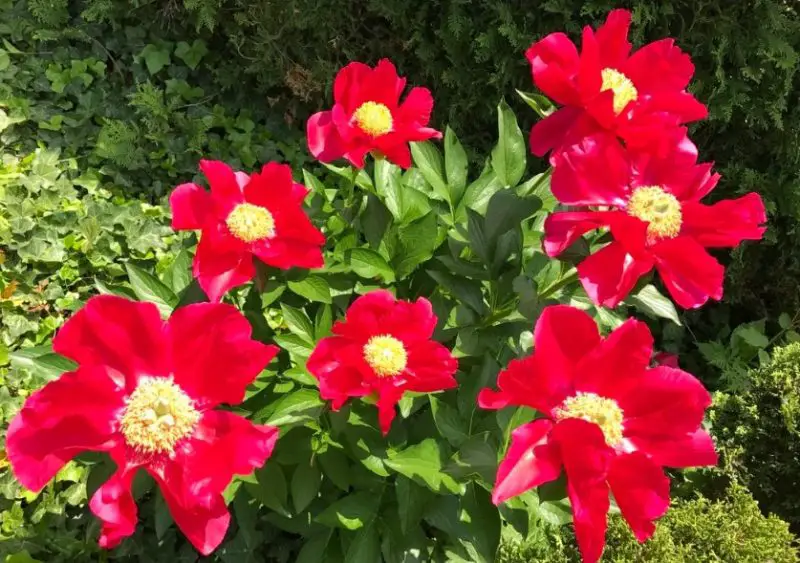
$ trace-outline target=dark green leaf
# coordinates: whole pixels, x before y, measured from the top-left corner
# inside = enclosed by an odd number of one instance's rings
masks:
[[[314,327],[315,338],[318,340],[330,335],[333,322],[332,313],[332,309],[330,305],[323,305],[318,308],[315,318]]]
[[[456,448],[468,438],[468,426],[460,417],[457,410],[452,407],[432,394],[428,396],[431,406],[431,410],[437,429],[446,440]]]
[[[165,533],[174,523],[168,507],[162,495],[159,490],[155,495],[155,516],[154,520],[156,536],[159,540],[163,539]]]
[[[12,366],[28,370],[38,375],[47,379],[53,379],[65,372],[74,370],[77,366],[74,362],[53,352],[50,346],[32,347],[20,348],[11,352],[8,356],[8,358]]]
[[[292,333],[302,338],[310,343],[314,343],[314,329],[310,319],[304,311],[282,303],[280,304],[284,320]]]
[[[166,48],[157,46],[149,43],[141,52],[139,56],[144,58],[148,72],[152,75],[154,75],[170,63],[170,52]]]
[[[316,517],[316,521],[327,526],[342,528],[350,530],[356,530],[372,522],[378,509],[381,497],[373,492],[364,491],[348,495],[332,503]]]
[[[436,214],[430,213],[424,217],[400,229],[398,234],[399,244],[394,256],[393,262],[395,273],[399,279],[404,278],[422,263],[430,259],[437,245],[438,224]]]
[[[526,147],[524,138],[515,115],[504,99],[498,106],[498,124],[499,138],[498,143],[492,151],[492,167],[500,181],[507,186],[515,187],[522,177],[526,166]]]
[[[321,453],[318,457],[321,466],[326,476],[330,479],[332,483],[345,492],[349,490],[351,474],[348,458],[339,448],[329,447],[325,452]]]
[[[398,507],[398,513],[402,532],[405,533],[420,522],[427,503],[431,497],[429,490],[418,485],[409,479],[402,476],[398,476],[395,481],[395,490]]]
[[[321,484],[321,474],[319,468],[314,464],[306,461],[297,466],[292,477],[291,486],[291,495],[296,514],[302,512],[318,494]]]
[[[359,531],[345,554],[345,563],[376,563],[381,561],[380,540],[374,520],[369,522],[366,526]]]
[[[317,417],[324,404],[320,398],[318,391],[310,389],[301,389],[283,396],[255,415],[255,419],[274,426],[283,426],[309,420]]]
[[[261,502],[264,506],[277,512],[285,516],[290,516],[287,507],[287,486],[285,476],[279,464],[267,462],[263,467],[255,471],[255,477],[258,483],[245,482],[245,487],[252,496]]]
[[[541,202],[537,197],[521,198],[511,191],[504,190],[496,193],[492,196],[487,209],[485,223],[485,235],[490,248],[495,248],[501,236],[506,233],[518,228],[524,219],[529,217],[540,208]]]
[[[355,248],[347,251],[345,260],[355,273],[364,278],[373,279],[379,277],[383,278],[387,282],[394,282],[395,275],[393,270],[382,256],[373,250],[362,248]]]
[[[328,559],[326,557],[328,544],[333,534],[333,530],[327,529],[319,534],[312,537],[304,542],[303,546],[298,555],[295,563],[327,563]]]
[[[310,275],[299,281],[288,281],[287,283],[290,290],[296,294],[311,301],[326,303],[331,303],[330,287],[326,279],[321,276]]]
[[[174,54],[179,58],[189,67],[193,70],[197,68],[203,56],[209,52],[204,41],[200,39],[195,39],[191,46],[186,42],[182,41],[178,43]]]
[[[162,317],[167,318],[178,303],[178,299],[174,292],[160,281],[153,275],[130,263],[126,263],[126,268],[131,286],[139,300],[153,303],[157,306]]]
[[[447,491],[454,493],[460,492],[460,486],[448,475],[443,472],[442,453],[439,445],[435,439],[429,438],[422,442],[398,452],[389,451],[389,459],[385,461],[386,466],[411,479],[426,485],[435,492],[443,493]]]
[[[464,193],[466,186],[468,170],[468,161],[466,152],[460,142],[456,135],[448,125],[445,131],[444,141],[445,151],[445,168],[449,193],[449,200],[453,209],[458,205]]]
[[[446,272],[434,270],[427,270],[428,274],[438,283],[455,297],[470,307],[480,315],[485,315],[487,308],[484,302],[480,283],[461,276],[452,275]]]

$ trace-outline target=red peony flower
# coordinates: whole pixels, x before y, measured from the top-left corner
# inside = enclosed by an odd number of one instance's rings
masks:
[[[655,266],[674,300],[684,308],[700,307],[710,297],[718,300],[722,298],[724,269],[704,248],[734,247],[744,240],[760,240],[765,230],[766,213],[761,198],[755,193],[709,205],[700,202],[717,184],[720,175],[711,172],[712,164],[696,164],[697,154],[695,146],[685,137],[662,156],[643,151],[626,150],[611,135],[594,135],[554,156],[552,192],[562,204],[583,207],[580,211],[556,212],[545,221],[545,250],[551,256],[558,255],[585,233],[597,228],[609,228],[613,241],[578,265],[579,276],[586,291],[595,303],[614,308],[632,289],[638,280]]]
[[[252,279],[255,274],[254,257],[269,265],[283,269],[294,267],[317,268],[325,265],[320,247],[325,244],[325,238],[312,224],[301,208],[307,192],[306,188],[293,181],[290,166],[274,163],[267,163],[260,172],[249,176],[242,172],[235,172],[221,161],[201,160],[200,167],[212,187],[210,193],[194,183],[181,184],[169,196],[173,215],[172,226],[174,230],[202,230],[193,265],[194,275],[211,301],[219,301],[227,291]]]
[[[649,539],[655,528],[653,521],[665,514],[669,505],[669,481],[661,466],[680,467],[715,465],[717,460],[712,439],[700,426],[711,398],[700,382],[688,372],[664,366],[649,368],[653,339],[645,323],[630,319],[605,338],[600,337],[595,321],[584,312],[570,306],[546,307],[534,328],[535,353],[523,359],[512,360],[498,378],[499,391],[484,389],[477,400],[482,408],[497,409],[512,405],[530,406],[544,416],[513,430],[511,445],[499,467],[492,499],[496,505],[539,485],[555,480],[564,468],[578,544],[585,562],[597,562],[603,550],[610,491],[638,541]]]
[[[628,10],[611,10],[605,23],[595,32],[588,26],[583,29],[581,53],[564,33],[553,33],[532,45],[525,54],[532,67],[533,79],[538,88],[563,107],[535,125],[530,138],[531,151],[538,156],[576,141],[586,134],[599,130],[609,130],[623,137],[629,146],[640,147],[680,135],[678,125],[704,118],[707,114],[706,108],[685,90],[695,70],[690,58],[676,46],[673,39],[665,39],[651,43],[630,55],[631,45],[627,38],[631,15]]]
[[[336,322],[333,328],[334,336],[321,339],[307,362],[307,369],[318,379],[321,397],[332,402],[333,409],[338,411],[348,398],[376,394],[380,426],[384,434],[388,433],[395,414],[395,406],[405,391],[428,393],[456,387],[454,376],[458,362],[443,345],[431,339],[437,322],[429,301],[421,297],[415,302],[399,301],[389,291],[377,290],[360,297],[348,309],[345,320]]]
[[[374,69],[360,62],[352,62],[343,68],[336,77],[334,85],[334,105],[332,110],[316,113],[307,121],[307,139],[310,152],[319,160],[328,163],[343,157],[357,167],[363,169],[366,153],[371,152],[383,156],[400,167],[407,168],[411,166],[411,158],[408,143],[412,141],[422,141],[443,136],[440,132],[428,127],[434,100],[429,90],[421,87],[412,88],[404,102],[399,102],[407,80],[398,76],[394,64],[387,59],[382,59]]]
[[[99,544],[111,549],[136,530],[137,508],[130,488],[137,470],[145,469],[157,482],[176,524],[200,553],[209,554],[220,544],[231,520],[222,493],[234,475],[244,475],[263,465],[271,453],[279,433],[275,427],[257,425],[231,412],[214,409],[222,403],[237,404],[243,400],[246,388],[279,349],[250,339],[250,323],[231,305],[202,303],[180,308],[164,323],[155,305],[108,295],[94,297],[61,328],[53,342],[53,350],[79,363],[76,370],[64,374],[31,395],[8,427],[6,449],[15,476],[27,488],[37,492],[44,487],[68,461],[83,451],[107,451],[117,466],[116,472],[92,495],[90,509],[103,523]]]

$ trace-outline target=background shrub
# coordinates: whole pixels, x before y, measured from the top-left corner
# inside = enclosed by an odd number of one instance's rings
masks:
[[[749,374],[751,388],[748,392],[726,395],[719,395],[711,414],[713,432],[724,455],[723,466],[734,478],[739,479],[748,486],[764,511],[776,513],[789,522],[795,530],[800,526],[800,342],[775,349],[772,363]]]

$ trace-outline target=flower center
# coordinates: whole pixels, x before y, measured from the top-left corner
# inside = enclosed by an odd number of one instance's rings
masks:
[[[567,398],[555,411],[556,421],[568,418],[578,418],[595,424],[600,427],[607,444],[613,447],[621,443],[623,436],[623,412],[614,400],[593,393],[579,392],[575,395]]]
[[[648,223],[647,232],[650,242],[664,238],[674,238],[679,234],[682,223],[682,215],[680,203],[675,196],[658,186],[645,186],[635,189],[627,204],[627,212],[637,218]]]
[[[128,445],[141,452],[150,454],[172,452],[177,442],[191,434],[201,415],[195,408],[192,400],[171,378],[151,377],[142,377],[134,391],[127,400],[127,404],[120,420],[121,430]]]
[[[275,224],[273,216],[266,208],[248,203],[240,203],[230,213],[226,219],[226,224],[233,235],[237,238],[248,243],[275,236]]]
[[[612,68],[606,68],[601,71],[602,81],[601,91],[613,90],[613,107],[616,114],[620,113],[624,110],[628,103],[638,99],[638,91],[630,79],[622,73]]]
[[[402,342],[394,337],[387,335],[379,335],[369,339],[363,350],[365,360],[379,377],[388,377],[400,374],[405,368],[407,364],[407,353]]]
[[[361,130],[373,137],[377,137],[392,131],[393,121],[391,112],[387,106],[376,102],[368,101],[357,108],[353,115],[353,118]]]

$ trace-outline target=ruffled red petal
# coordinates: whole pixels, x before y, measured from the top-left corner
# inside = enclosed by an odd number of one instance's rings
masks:
[[[545,252],[550,256],[557,256],[567,249],[587,232],[608,226],[612,215],[621,212],[576,211],[578,212],[558,212],[550,214],[546,219],[544,225],[544,237],[543,244]]]
[[[351,62],[340,70],[337,74],[334,80],[334,100],[337,105],[341,105],[348,115],[355,111],[362,102],[365,101],[361,95],[361,85],[371,78],[372,70],[368,65],[358,62]]]
[[[668,38],[647,44],[632,55],[621,70],[635,85],[640,95],[648,95],[663,91],[670,91],[679,92],[685,90],[694,73],[694,66],[689,55],[683,52],[675,44],[674,39]]]
[[[564,205],[609,205],[623,208],[627,202],[629,191],[628,186],[631,179],[631,169],[624,149],[617,140],[609,135],[596,135],[585,138],[579,143],[553,156],[554,170],[551,183],[552,194]]]
[[[627,392],[629,386],[634,385],[644,376],[652,355],[653,338],[647,325],[643,322],[633,319],[628,319],[585,356],[576,370],[575,387],[577,391],[593,393],[614,399],[621,392]]]
[[[722,299],[723,289],[724,267],[715,259],[695,240],[688,236],[680,236],[676,238],[665,240],[652,247],[652,251],[655,256],[657,269],[672,298],[682,307],[689,309],[701,306],[710,298],[717,300]]]
[[[432,95],[429,89],[422,87],[413,87],[399,107],[397,112],[394,117],[398,121],[406,126],[413,125],[420,127],[424,127],[429,123],[434,102]]]
[[[177,309],[169,319],[168,326],[171,339],[174,379],[181,389],[191,396],[201,408],[209,408],[221,403],[238,404],[244,399],[246,389],[278,352],[278,348],[251,339],[251,326],[245,317],[233,306],[219,303],[196,303]]]
[[[605,68],[621,69],[628,56],[632,45],[628,40],[628,32],[631,20],[631,14],[628,10],[616,9],[609,12],[605,22],[597,29],[596,39],[600,49],[600,64]]]
[[[575,82],[575,78],[578,72],[579,58],[577,49],[572,41],[563,33],[551,33],[531,46],[525,53],[526,57],[531,65],[533,79],[537,87],[549,97],[562,105],[576,105],[581,101]]]
[[[534,331],[535,356],[542,369],[542,376],[550,379],[552,383],[547,386],[551,389],[563,389],[573,386],[575,375],[575,369],[582,358],[600,342],[600,335],[595,321],[586,313],[576,308],[563,305],[555,305],[545,308],[537,321]]]
[[[677,468],[711,466],[717,465],[718,457],[712,437],[704,430],[700,429],[692,433],[679,436],[655,435],[637,435],[629,437],[628,441],[637,449],[648,455],[652,461],[658,465]]]
[[[169,200],[172,213],[172,229],[177,230],[200,230],[210,220],[214,218],[214,207],[210,193],[194,183],[185,183],[176,187],[171,194]]]
[[[496,505],[535,487],[557,479],[561,471],[561,464],[558,448],[548,443],[548,434],[554,425],[550,420],[540,419],[516,428],[512,433],[510,446],[499,466],[491,501]]]
[[[337,411],[346,401],[350,397],[364,396],[370,393],[370,388],[364,385],[361,373],[356,367],[345,364],[339,358],[337,352],[344,344],[343,339],[339,337],[328,337],[320,340],[316,345],[306,364],[307,369],[319,382],[320,395],[323,399],[332,401],[332,408]]]
[[[123,382],[117,380],[113,371],[106,367],[87,365],[62,375],[35,392],[26,400],[21,410],[12,420],[7,430],[5,447],[14,475],[28,490],[39,491],[75,456],[84,451],[107,451],[113,447],[116,428],[116,419],[125,406]]]
[[[100,486],[90,500],[89,505],[91,511],[102,523],[99,545],[106,549],[111,549],[117,546],[121,541],[134,533],[138,519],[138,510],[131,489],[133,479],[139,468],[139,464],[128,464],[125,458],[125,446],[120,444],[111,451],[112,457],[117,465],[117,470],[104,484]]]
[[[695,202],[686,202],[682,207],[683,220],[682,233],[693,238],[704,247],[735,247],[744,240],[760,240],[766,228],[762,225],[767,221],[766,213],[762,199],[757,193],[752,192],[742,197],[732,200],[724,200],[708,206]]]
[[[653,268],[653,260],[645,258],[638,259],[628,253],[623,245],[618,242],[612,242],[583,260],[578,266],[579,277],[584,289],[594,303],[611,308],[616,307],[630,292],[634,287],[639,279]]]
[[[652,536],[655,530],[654,521],[666,513],[670,503],[670,486],[669,479],[660,467],[655,464],[645,455],[639,452],[617,456],[612,463],[608,478],[609,485],[623,516],[639,542],[643,542]]]
[[[511,405],[528,406],[544,413],[549,413],[563,402],[566,397],[573,391],[571,378],[560,372],[549,373],[535,353],[525,358],[511,360],[506,368],[499,373],[497,383],[499,391],[495,392],[489,389],[483,389],[478,396],[478,403],[481,408],[488,409],[499,409]]]
[[[72,316],[57,333],[53,341],[54,351],[75,361],[82,366],[107,366],[125,377],[127,391],[133,391],[140,375],[166,375],[170,370],[167,342],[164,337],[164,324],[155,305],[147,302],[137,302],[114,295],[99,295],[89,299],[84,307]]]
[[[548,116],[535,123],[531,130],[529,141],[531,153],[539,157],[543,157],[547,153],[552,150],[566,145],[572,137],[572,133],[583,114],[581,109],[571,106],[567,106],[557,110]]]
[[[201,170],[208,180],[211,188],[211,194],[218,214],[223,217],[227,216],[237,204],[242,203],[244,199],[239,181],[236,174],[231,167],[222,161],[206,160],[200,160],[200,166]]]
[[[425,393],[440,391],[458,386],[454,376],[458,368],[458,361],[453,356],[450,350],[440,343],[432,340],[427,340],[415,343],[407,348],[407,366],[404,376],[407,380],[405,386],[410,391]]]
[[[308,119],[306,127],[307,131],[307,144],[310,152],[315,158],[321,162],[328,163],[343,157],[347,151],[345,141],[341,138],[336,125],[333,120],[331,111],[323,111],[313,115]]]
[[[211,302],[218,302],[226,292],[251,280],[255,275],[252,255],[245,244],[239,241],[229,233],[224,225],[217,225],[212,229],[208,229],[204,231],[198,244],[193,264],[193,273],[199,284],[206,294]]]

